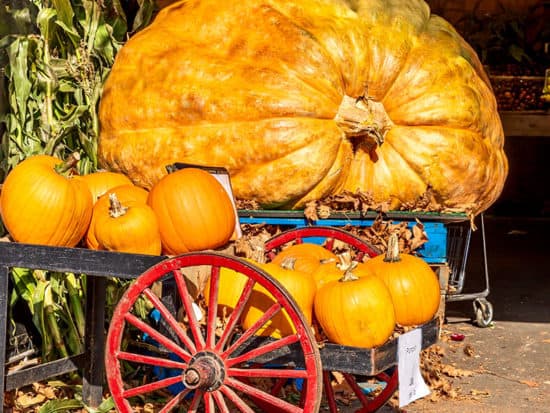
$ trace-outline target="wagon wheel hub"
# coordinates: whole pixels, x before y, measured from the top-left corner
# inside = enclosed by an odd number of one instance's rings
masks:
[[[216,354],[209,352],[199,352],[191,360],[188,367],[182,372],[182,380],[184,385],[190,389],[200,389],[206,391],[213,391],[217,389],[222,385],[225,375],[223,362]]]

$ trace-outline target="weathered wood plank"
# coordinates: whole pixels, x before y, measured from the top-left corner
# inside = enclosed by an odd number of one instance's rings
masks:
[[[508,137],[550,137],[550,113],[537,111],[529,112],[530,111],[522,112],[501,112],[500,114],[505,136]]]

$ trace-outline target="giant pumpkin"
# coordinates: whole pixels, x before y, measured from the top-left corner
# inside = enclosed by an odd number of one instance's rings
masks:
[[[161,10],[151,25],[133,37],[120,49],[101,98],[99,156],[104,167],[127,174],[136,184],[149,188],[165,174],[165,166],[176,161],[227,167],[236,198],[257,200],[264,208],[300,208],[308,201],[345,191],[370,193],[376,202],[387,203],[393,208],[413,204],[429,194],[439,205],[476,214],[487,208],[500,195],[507,172],[507,162],[503,149],[503,132],[491,86],[475,52],[446,20],[431,14],[426,2],[419,0],[227,0],[181,0]]]

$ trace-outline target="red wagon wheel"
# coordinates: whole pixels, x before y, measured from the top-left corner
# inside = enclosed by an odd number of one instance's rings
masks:
[[[354,259],[360,262],[365,256],[372,257],[380,254],[380,252],[360,238],[340,228],[317,226],[290,229],[280,233],[268,240],[265,244],[265,249],[268,256],[272,258],[279,249],[290,243],[302,243],[311,240],[315,242],[322,242],[323,246],[330,251],[334,250],[336,240],[344,243],[354,250],[355,254]],[[382,390],[372,396],[366,395],[364,390],[357,382],[357,378],[353,375],[345,372],[341,373],[343,377],[356,396],[362,407],[355,413],[369,413],[377,411],[393,396],[398,387],[398,375],[397,366],[372,377],[379,383]],[[331,371],[323,371],[323,385],[330,413],[337,413],[338,409],[334,392],[331,383]]]
[[[295,302],[281,285],[267,274],[249,262],[227,255],[209,252],[198,252],[167,259],[152,267],[135,280],[125,293],[115,309],[108,332],[105,362],[108,384],[117,410],[121,413],[132,413],[145,400],[158,402],[158,412],[270,412],[311,413],[318,412],[322,392],[320,355],[312,332]],[[220,271],[225,269],[236,271],[246,277],[246,282],[234,309],[225,317],[219,317],[218,302]],[[240,327],[239,320],[251,295],[255,284],[261,285],[277,300],[255,324],[245,331]],[[306,384],[299,403],[272,395],[262,387],[262,380],[301,379]],[[190,293],[189,274],[198,269],[208,271],[210,292],[202,319]],[[281,311],[285,311],[291,320],[294,331],[276,339],[256,335],[259,329]],[[179,306],[177,311],[153,291],[158,283],[173,286]],[[143,308],[157,312],[160,323],[143,316]],[[289,353],[293,362],[285,364],[281,362]]]

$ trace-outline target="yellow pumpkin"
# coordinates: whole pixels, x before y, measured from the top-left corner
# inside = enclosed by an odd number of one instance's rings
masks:
[[[331,342],[343,345],[370,348],[381,345],[386,342],[393,332],[395,325],[395,315],[391,296],[383,281],[372,275],[365,275],[361,277],[354,276],[351,272],[347,272],[340,280],[328,282],[320,287],[316,294],[314,302],[314,309],[316,318],[323,331]]]
[[[166,173],[165,166],[176,161],[227,167],[236,198],[257,200],[263,208],[300,208],[310,201],[345,191],[370,193],[374,203],[389,203],[390,208],[414,204],[420,199],[434,199],[437,205],[478,214],[494,202],[501,193],[509,165],[503,150],[504,136],[493,90],[476,53],[446,20],[432,14],[423,0],[361,0],[355,1],[327,0],[185,0],[162,9],[150,26],[130,38],[117,55],[100,100],[99,160],[109,170],[124,171],[136,183],[149,189]]]
[[[384,282],[390,291],[394,305],[397,324],[405,326],[411,326],[420,324],[430,321],[435,315],[440,305],[440,287],[437,275],[423,259],[409,254],[400,254],[397,234],[393,233],[389,238],[387,251],[385,255],[379,255],[367,261],[363,264],[365,268]]]
[[[78,159],[72,158],[64,163],[58,158],[47,155],[37,155],[25,159],[14,168],[8,175],[3,184],[0,200],[0,210],[3,223],[13,239],[18,242],[56,246],[74,247],[80,242],[88,227],[92,214],[92,195],[85,182],[78,175],[72,175],[70,171]]]
[[[275,279],[280,282],[296,302],[307,322],[311,324],[312,320],[313,304],[316,288],[315,282],[310,275],[293,269],[270,262],[257,265],[264,270]],[[243,313],[242,324],[245,329],[250,328],[276,301],[272,294],[266,289],[257,283],[254,287],[248,304]],[[289,315],[283,309],[257,331],[259,335],[280,338],[292,334],[296,332],[294,325]]]

